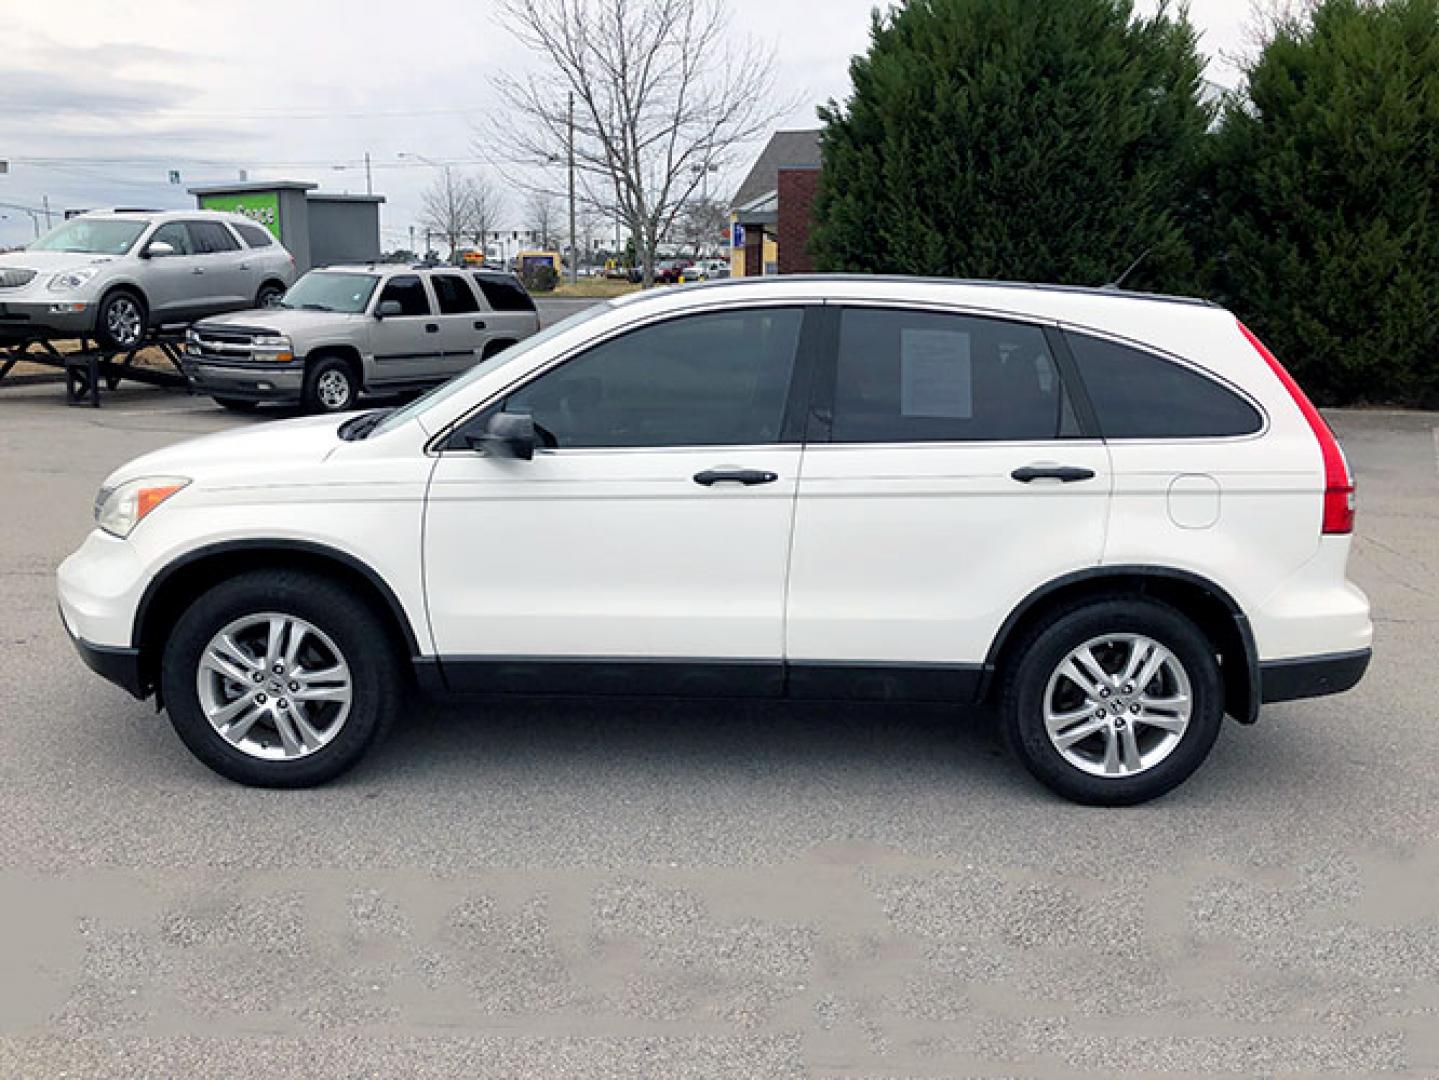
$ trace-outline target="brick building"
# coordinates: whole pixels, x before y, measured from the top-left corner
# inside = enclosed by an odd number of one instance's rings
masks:
[[[744,243],[733,246],[731,267],[734,277],[808,272],[813,269],[807,250],[813,200],[818,187],[820,164],[819,131],[815,130],[775,132],[734,196],[731,219],[736,239],[742,237]]]

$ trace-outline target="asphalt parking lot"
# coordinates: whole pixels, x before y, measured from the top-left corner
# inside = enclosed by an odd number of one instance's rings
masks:
[[[462,709],[415,704],[386,744],[339,784],[307,793],[243,790],[212,775],[185,752],[163,717],[86,672],[56,618],[53,571],[87,531],[97,484],[124,459],[193,435],[268,420],[231,417],[205,399],[123,387],[98,411],[66,408],[58,384],[0,388],[0,1076],[652,1077],[661,1078],[1253,1075],[1439,1075],[1439,415],[1350,411],[1331,415],[1360,478],[1360,516],[1353,572],[1376,606],[1376,660],[1365,682],[1347,696],[1269,707],[1255,728],[1228,725],[1208,766],[1165,801],[1126,811],[1080,809],[1052,798],[1003,755],[983,718],[940,709],[584,701],[496,701]]]

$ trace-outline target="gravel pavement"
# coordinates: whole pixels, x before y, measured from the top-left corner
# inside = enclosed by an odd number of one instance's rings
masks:
[[[1362,486],[1354,574],[1376,604],[1378,649],[1368,678],[1348,696],[1268,707],[1255,728],[1227,724],[1209,765],[1166,800],[1126,811],[1081,809],[1052,798],[1003,755],[985,717],[935,708],[542,700],[451,707],[411,704],[389,741],[348,778],[319,791],[263,792],[227,784],[190,758],[161,715],[87,673],[56,619],[53,570],[86,533],[96,485],[120,461],[189,436],[267,420],[229,417],[206,400],[122,387],[99,411],[66,408],[59,386],[0,387],[0,1044],[0,1077],[660,1077],[664,1078],[1256,1075],[1439,1075],[1439,442],[1436,415],[1377,412],[1333,414]]]

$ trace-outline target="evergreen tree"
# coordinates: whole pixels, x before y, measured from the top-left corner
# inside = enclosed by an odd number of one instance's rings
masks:
[[[1112,280],[1147,249],[1152,253],[1127,284],[1192,290],[1196,275],[1190,235],[1198,209],[1192,192],[1212,113],[1198,98],[1203,64],[1185,13],[1137,17],[1127,0],[910,0],[874,17],[870,51],[851,62],[852,96],[820,109],[824,163],[811,250],[821,268],[1099,285]]]
[[[1229,102],[1216,140],[1214,166],[1217,247],[1225,252],[1218,279],[1225,300],[1270,344],[1316,399],[1333,403],[1361,401],[1439,405],[1439,47],[1439,0],[1325,0],[1307,21],[1282,21],[1247,74],[1247,92]]]

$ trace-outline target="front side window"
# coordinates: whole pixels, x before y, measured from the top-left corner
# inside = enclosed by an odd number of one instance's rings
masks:
[[[1259,432],[1264,420],[1256,408],[1237,394],[1196,371],[1141,350],[1080,333],[1068,332],[1066,337],[1105,438],[1190,438],[1239,436]]]
[[[93,254],[125,255],[149,225],[148,220],[112,219],[79,217],[66,222],[30,244],[28,250]]]
[[[158,227],[150,239],[149,244],[164,243],[173,248],[176,255],[190,255],[195,253],[195,249],[192,239],[191,234],[183,222],[170,222]]]
[[[431,314],[431,305],[422,281],[417,275],[403,275],[391,278],[386,284],[377,303],[382,304],[392,301],[397,302],[401,308],[400,315],[408,317],[427,316]]]
[[[842,313],[836,372],[832,441],[854,443],[954,441],[1034,441],[1076,435],[1079,425],[1042,328],[1005,320],[906,310],[849,308]]]
[[[764,308],[682,317],[640,329],[598,345],[511,394],[504,405],[507,412],[531,414],[546,445],[560,449],[765,444],[779,441],[803,316],[801,308]]]
[[[238,250],[239,246],[235,239],[223,225],[213,221],[195,221],[188,224],[196,252],[200,254],[213,254]]]
[[[457,275],[436,274],[431,276],[431,281],[442,314],[470,314],[479,310],[473,293],[463,278]]]

